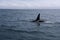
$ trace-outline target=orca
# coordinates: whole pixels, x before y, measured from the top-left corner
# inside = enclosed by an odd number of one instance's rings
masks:
[[[44,22],[44,20],[41,20],[40,17],[40,13],[39,13],[36,19],[31,22]]]

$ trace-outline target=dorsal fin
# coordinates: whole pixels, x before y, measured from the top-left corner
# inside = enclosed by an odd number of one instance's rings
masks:
[[[36,21],[40,20],[40,13],[39,13],[36,19]]]
[[[35,21],[34,19],[32,22],[44,22],[44,20],[40,20],[40,13],[39,13]]]

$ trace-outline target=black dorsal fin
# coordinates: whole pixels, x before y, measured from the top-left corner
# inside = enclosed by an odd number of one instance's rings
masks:
[[[39,13],[35,21],[34,19],[32,22],[44,22],[44,20],[40,20],[40,13]]]
[[[36,21],[40,20],[40,13],[39,13],[36,19]]]

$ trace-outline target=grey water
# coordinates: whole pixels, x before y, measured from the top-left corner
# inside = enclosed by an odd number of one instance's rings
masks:
[[[0,9],[0,40],[60,40],[60,9]],[[31,21],[36,19],[36,18],[39,13],[41,14],[41,19],[46,21],[42,23],[38,22],[31,22]]]

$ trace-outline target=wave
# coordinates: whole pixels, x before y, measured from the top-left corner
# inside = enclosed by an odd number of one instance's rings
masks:
[[[33,31],[23,30],[19,30],[9,29],[5,29],[6,31],[11,32],[22,33],[34,34],[41,34],[46,35],[46,32],[41,31],[37,31],[33,30],[35,31],[31,30]]]
[[[10,26],[4,25],[0,25],[0,33],[1,31],[10,32],[15,32],[26,33],[43,33],[43,34],[45,33],[40,31],[34,30],[25,30],[21,29],[17,30],[19,29],[13,29],[17,26]]]
[[[60,22],[56,22],[50,21],[46,21],[43,23],[52,24],[60,24]]]
[[[37,31],[33,30],[35,31],[31,30],[33,31],[22,30],[18,30],[10,29],[5,29],[6,32],[11,32],[22,33],[34,34],[39,34],[44,35],[50,37],[57,37],[53,35],[49,32]]]

